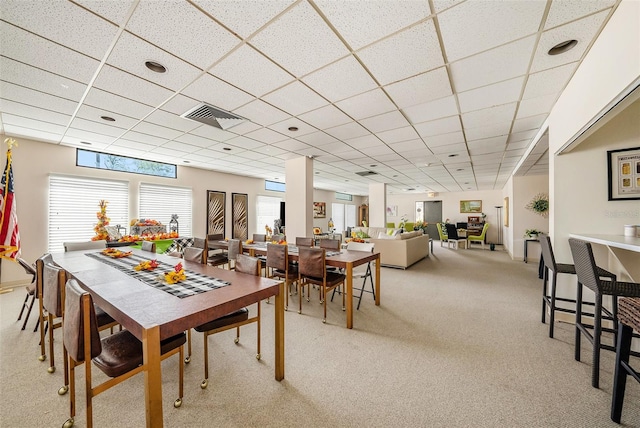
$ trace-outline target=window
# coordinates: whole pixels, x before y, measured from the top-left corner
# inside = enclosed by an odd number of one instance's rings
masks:
[[[284,192],[286,191],[286,187],[285,183],[276,182],[267,180],[265,180],[265,190]]]
[[[338,192],[336,192],[335,195],[335,199],[340,200],[352,201],[352,195]]]
[[[95,234],[94,227],[97,223],[96,213],[100,211],[99,204],[100,200],[108,201],[107,215],[110,220],[109,225],[128,225],[129,219],[128,209],[129,205],[128,183],[123,181],[92,179],[51,175],[49,179],[49,208],[48,231],[48,252],[64,252],[63,242],[89,241]]]
[[[178,225],[179,235],[183,237],[192,237],[192,189],[188,188],[141,183],[139,194],[139,214],[140,218],[157,220],[168,227],[173,213],[178,215]]]
[[[116,171],[126,172],[170,178],[177,178],[177,169],[176,165],[169,164],[117,155],[80,149],[76,149],[76,162],[77,166]]]
[[[265,224],[272,228],[275,220],[280,218],[280,204],[282,199],[277,197],[263,196],[258,195],[256,198],[256,233],[265,233]]]
[[[354,227],[356,224],[356,206],[350,204],[332,203],[332,218],[334,225],[335,231],[340,233],[344,231],[349,227]]]

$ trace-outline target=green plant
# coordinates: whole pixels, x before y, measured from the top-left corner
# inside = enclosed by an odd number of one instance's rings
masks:
[[[536,229],[527,229],[524,234],[524,237],[530,238],[537,237],[537,235],[542,234],[543,232]]]
[[[549,206],[549,200],[547,195],[543,193],[538,193],[540,194],[535,195],[532,199],[525,207],[527,209],[541,215],[545,218],[548,214]]]

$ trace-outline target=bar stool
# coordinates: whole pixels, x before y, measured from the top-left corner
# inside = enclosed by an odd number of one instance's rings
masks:
[[[594,258],[591,244],[571,237],[569,242],[578,278],[576,313],[580,315],[582,306],[582,285],[586,286],[595,293],[595,299],[593,334],[588,331],[589,326],[583,324],[581,317],[576,316],[575,345],[575,360],[580,362],[580,343],[582,333],[593,344],[592,373],[592,387],[599,388],[599,371],[600,349],[616,350],[613,346],[601,344],[601,331],[612,331],[616,334],[617,327],[618,297],[640,297],[640,284],[614,280],[610,281],[601,280]],[[605,294],[612,297],[612,312],[602,306],[602,299]],[[608,329],[602,327],[602,317],[614,322],[614,330]]]
[[[632,376],[636,381],[640,382],[640,373],[632,368],[629,364],[629,360],[633,330],[640,332],[640,298],[621,298],[618,303],[618,333],[616,351],[615,370],[613,391],[611,409],[611,418],[615,423],[620,423],[626,385],[627,375]],[[640,284],[636,284],[639,288]]]

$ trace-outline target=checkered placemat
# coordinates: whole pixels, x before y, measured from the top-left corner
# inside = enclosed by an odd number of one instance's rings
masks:
[[[86,253],[85,255],[117,269],[153,287],[169,293],[177,297],[182,298],[194,295],[231,284],[230,282],[206,276],[196,272],[185,270],[187,279],[176,284],[169,284],[164,281],[163,277],[163,273],[173,270],[174,266],[165,262],[158,261],[159,266],[155,269],[150,271],[146,270],[137,271],[133,268],[141,262],[151,260],[151,259],[134,254],[130,256],[121,258],[114,258],[98,253]]]
[[[164,252],[164,254],[168,254],[174,252],[178,252],[182,251],[185,247],[189,247],[193,245],[194,241],[193,237],[189,238],[175,238],[173,242]]]

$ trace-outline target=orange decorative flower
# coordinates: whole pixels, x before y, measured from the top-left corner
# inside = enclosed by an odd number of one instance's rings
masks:
[[[134,270],[138,271],[143,270],[152,270],[158,267],[159,265],[157,261],[158,260],[147,260],[149,261],[144,261],[134,267]]]

